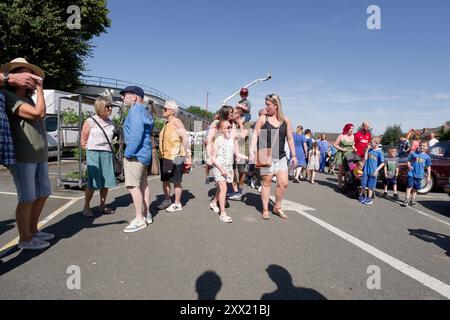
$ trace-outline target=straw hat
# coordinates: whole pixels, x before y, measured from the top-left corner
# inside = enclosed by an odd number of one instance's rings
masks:
[[[16,58],[9,63],[5,64],[0,69],[4,72],[10,73],[11,71],[15,69],[24,67],[29,69],[33,71],[34,74],[42,78],[43,80],[45,77],[45,73],[42,69],[35,65],[29,63],[23,58]]]

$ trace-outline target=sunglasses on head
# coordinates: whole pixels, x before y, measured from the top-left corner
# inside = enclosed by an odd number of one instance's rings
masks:
[[[268,99],[272,99],[277,95],[273,94],[270,94],[265,97]]]

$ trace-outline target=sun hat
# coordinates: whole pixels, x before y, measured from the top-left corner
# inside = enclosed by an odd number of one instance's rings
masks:
[[[15,69],[24,67],[29,69],[33,71],[34,74],[42,78],[43,80],[45,77],[45,73],[42,69],[35,65],[28,63],[26,59],[22,58],[15,58],[15,59],[8,63],[4,64],[0,69],[4,72],[10,73]]]

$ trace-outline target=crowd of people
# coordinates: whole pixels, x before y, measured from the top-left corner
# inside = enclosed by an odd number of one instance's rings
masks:
[[[260,110],[258,120],[251,122],[249,94],[247,88],[242,88],[241,99],[235,107],[223,106],[207,130],[205,141],[206,184],[210,183],[209,175],[212,171],[217,190],[208,205],[223,223],[230,223],[234,220],[225,212],[229,200],[241,200],[245,181],[260,192],[262,208],[261,219],[268,220],[271,216],[270,212],[282,219],[289,219],[281,206],[290,178],[295,183],[300,183],[302,179],[315,183],[316,172],[324,173],[328,163],[328,174],[333,174],[335,164],[338,169],[338,186],[345,184],[349,173],[360,179],[359,191],[361,204],[372,204],[372,197],[379,172],[384,170],[386,196],[388,186],[392,185],[396,196],[396,178],[398,174],[398,163],[397,150],[391,148],[386,159],[381,151],[378,138],[371,135],[369,122],[364,122],[359,132],[355,133],[353,123],[345,125],[341,135],[331,144],[323,134],[316,142],[310,129],[303,131],[303,126],[298,125],[294,134],[292,123],[283,112],[281,99],[276,93],[265,96],[265,108]],[[16,216],[20,239],[18,245],[22,249],[45,249],[54,235],[38,230],[39,217],[51,191],[48,169],[47,136],[44,121],[46,107],[43,92],[44,71],[22,58],[18,58],[2,66],[0,101],[0,163],[8,168],[13,176],[18,196]],[[138,86],[129,86],[120,92],[124,104],[129,110],[123,126],[125,144],[124,157],[125,186],[131,195],[135,211],[134,217],[123,232],[130,233],[145,229],[153,220],[150,210],[151,197],[148,182],[148,170],[152,157],[152,144],[153,118],[144,101],[144,91]],[[90,204],[95,191],[100,190],[100,212],[108,214],[115,212],[106,205],[108,190],[116,186],[114,167],[114,151],[111,142],[115,128],[111,119],[112,99],[100,96],[95,102],[95,115],[85,121],[81,135],[81,146],[86,150],[87,172],[87,182],[83,215],[90,218],[94,215]],[[177,118],[178,106],[175,101],[166,101],[163,110],[164,126],[159,135],[160,174],[164,198],[157,208],[169,212],[178,212],[183,210],[181,202],[183,175],[190,170],[192,163],[190,139],[181,120]],[[409,176],[406,198],[402,205],[415,205],[415,198],[425,171],[430,179],[430,158],[426,153],[429,144],[421,141],[416,147],[409,147],[403,138],[398,153],[409,152],[408,162]],[[271,211],[269,205],[272,182],[276,182],[275,199]],[[30,98],[36,93],[36,103]]]

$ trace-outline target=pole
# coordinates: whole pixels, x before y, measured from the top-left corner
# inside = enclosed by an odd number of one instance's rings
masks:
[[[271,79],[272,78],[271,74],[268,74],[265,78],[257,79],[249,84],[245,86],[244,87],[244,88],[248,88],[255,84],[265,81],[267,81]],[[222,106],[226,104],[226,102],[233,98],[235,96],[239,94],[240,92],[240,90],[238,90],[238,91],[234,93],[223,101],[222,104]]]
[[[206,95],[206,111],[208,111],[208,97],[210,93],[211,92],[207,92]]]

